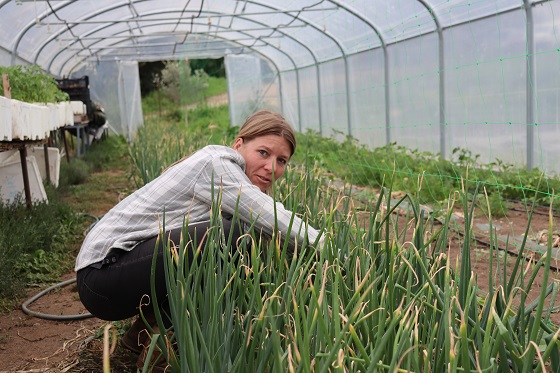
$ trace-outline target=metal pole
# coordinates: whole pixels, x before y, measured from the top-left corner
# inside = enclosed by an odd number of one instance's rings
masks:
[[[229,125],[232,126],[234,125],[234,111],[233,113],[234,104],[232,92],[233,88],[232,86],[233,74],[231,71],[230,62],[229,64],[227,60],[227,55],[224,61],[226,72],[226,77],[230,77],[226,80],[227,85],[228,107],[228,109],[230,121]]]
[[[68,164],[70,161],[70,156],[69,149],[66,136],[66,130],[63,128],[59,130],[62,136],[64,146],[66,157]]]
[[[445,81],[444,58],[444,43],[442,30],[438,27],[438,44],[439,64],[438,68],[439,72],[439,117],[440,139],[440,151],[442,159],[445,159],[446,155],[446,124],[445,113],[446,109],[445,100]]]
[[[280,71],[277,72],[278,81],[279,95],[281,112],[283,113],[285,112],[283,96],[283,90],[282,79]]]
[[[49,185],[50,183],[50,166],[48,149],[48,145],[46,142],[44,145],[44,156],[45,160],[46,176],[46,181]]]
[[[28,171],[26,157],[27,159],[27,148],[23,145],[19,150],[21,163],[23,180],[24,186],[25,198],[27,207],[30,208],[32,207],[32,203]]]
[[[426,9],[431,15],[435,25],[438,36],[438,60],[439,82],[439,117],[440,139],[440,149],[441,157],[445,158],[446,153],[445,140],[446,136],[445,119],[445,89],[444,82],[445,84],[444,57],[444,50],[443,29],[436,14],[429,4],[424,0],[418,0]]]
[[[536,125],[535,120],[535,104],[536,82],[535,59],[534,28],[532,10],[532,6],[529,0],[523,0],[526,16],[526,27],[527,49],[526,72],[527,76],[526,83],[526,98],[527,114],[526,143],[527,151],[526,166],[527,170],[531,170],[534,166],[534,130]]]
[[[346,94],[347,114],[347,127],[348,135],[352,137],[352,125],[351,110],[350,89],[350,82],[349,84],[350,79],[349,72],[347,56],[345,55],[343,56],[345,69],[346,90]]]
[[[298,122],[299,124],[299,131],[300,133],[304,130],[303,129],[301,114],[301,92],[300,87],[299,70],[297,67],[295,70],[296,81],[297,97]]]
[[[322,125],[322,97],[321,86],[320,69],[320,65],[318,64],[316,65],[317,81],[317,89],[318,105],[319,113],[318,111],[319,119],[319,133],[322,137],[323,136]]]
[[[386,142],[388,146],[391,143],[390,120],[390,98],[389,93],[390,95],[389,84],[389,69],[388,56],[388,52],[386,47],[383,48],[384,54],[384,84],[385,106],[385,118],[386,126],[385,130],[386,134]]]

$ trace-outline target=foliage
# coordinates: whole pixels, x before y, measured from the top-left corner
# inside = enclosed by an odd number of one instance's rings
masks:
[[[148,117],[156,115],[167,117],[167,120],[172,121],[184,121],[184,112],[182,107],[177,105],[177,102],[172,99],[164,90],[158,90],[148,93],[142,100],[142,106],[144,114]],[[205,98],[221,94],[227,92],[227,84],[224,78],[209,77],[207,81],[208,85],[206,89],[201,90],[196,98],[198,100],[204,100]],[[190,103],[191,99],[187,99],[187,103]],[[197,105],[204,105],[199,101]]]
[[[22,293],[24,287],[57,281],[60,276],[73,268],[76,250],[83,239],[84,228],[91,223],[91,219],[77,213],[81,209],[88,206],[84,204],[75,206],[65,200],[70,190],[74,192],[79,185],[90,178],[90,172],[108,168],[123,167],[118,163],[129,162],[125,159],[127,147],[124,138],[113,135],[104,141],[94,143],[83,158],[72,157],[70,163],[62,159],[58,189],[50,185],[45,185],[48,201],[34,204],[29,210],[26,206],[22,195],[11,204],[0,201],[0,260],[2,264],[0,268],[0,311],[8,310]],[[106,193],[107,181],[102,185],[95,185],[95,193]],[[98,199],[90,197],[92,204],[99,204]]]
[[[139,61],[138,63],[140,86],[142,98],[144,98],[153,91],[157,89],[154,80],[155,77],[161,74],[161,70],[165,67],[164,61]]]
[[[225,78],[225,74],[224,57],[216,59],[193,59],[189,60],[189,64],[192,70],[196,71],[196,70],[200,69],[204,71],[211,77],[221,78]]]
[[[165,67],[161,72],[161,76],[156,76],[154,80],[157,87],[161,87],[161,89],[174,103],[192,103],[198,101],[201,93],[208,87],[208,76],[201,68],[192,72],[189,64],[182,61],[165,61]]]
[[[165,67],[165,61],[155,61],[151,62],[139,62],[139,74],[142,96],[143,98],[147,96],[158,88],[155,83],[159,80],[156,78],[161,76],[161,72]],[[215,79],[220,81],[225,82],[225,72],[224,61],[223,57],[218,59],[199,59],[189,60],[188,62],[191,72],[199,70],[203,70],[209,77],[209,80]],[[218,92],[207,92],[206,95],[209,96],[225,92],[225,90]]]
[[[142,100],[142,106],[143,112],[145,116],[160,115],[160,116],[167,112],[172,110],[177,109],[177,105],[171,98],[164,94],[161,90],[156,90],[158,91],[153,91],[146,95]]]
[[[75,157],[71,157],[69,162],[61,161],[59,181],[61,188],[68,186],[78,185],[84,183],[88,178],[92,172],[97,172],[115,167],[119,163],[126,162],[126,155],[128,147],[124,136],[111,136],[103,141],[96,141],[81,158]]]
[[[175,250],[162,234],[167,253],[165,265],[172,326],[167,333],[156,334],[151,343],[164,352],[173,371],[331,371],[334,366],[342,371],[404,371],[425,372],[502,371],[537,372],[546,370],[545,362],[555,371],[560,368],[558,358],[560,351],[556,330],[547,323],[558,287],[556,282],[542,288],[539,298],[529,304],[525,299],[539,270],[549,273],[551,245],[549,240],[548,253],[532,268],[525,273],[520,255],[510,273],[496,268],[499,283],[492,283],[494,276],[490,274],[490,293],[480,294],[470,263],[470,239],[463,242],[460,267],[448,261],[449,213],[443,226],[434,229],[434,220],[422,216],[418,202],[407,195],[392,204],[390,189],[382,188],[380,198],[364,207],[361,220],[350,195],[329,189],[319,169],[290,172],[287,181],[276,189],[277,199],[282,200],[288,209],[298,210],[302,201],[311,201],[304,214],[327,232],[325,246],[319,251],[313,246],[302,247],[290,257],[280,237],[274,238],[267,245],[251,232],[252,238],[241,240],[233,251],[227,236],[220,236],[219,196],[212,208],[215,230],[210,230],[202,250],[194,237],[186,237]],[[405,240],[393,211],[407,202],[412,240]],[[473,212],[465,188],[457,193],[464,206],[466,237],[472,237],[469,228]],[[195,259],[191,261],[186,253],[195,250]],[[165,330],[160,314],[159,330]],[[520,300],[520,307],[511,306]]]
[[[43,103],[50,102],[68,101],[68,94],[60,90],[55,79],[50,75],[46,73],[37,65],[30,65],[26,66],[18,65],[12,66],[0,66],[0,74],[8,74],[11,90],[11,97],[18,100],[32,103],[37,102]],[[0,94],[5,95],[3,87],[0,84]]]
[[[464,182],[468,182],[470,201],[474,200],[472,193],[475,185],[480,184],[486,188],[491,198],[492,215],[497,218],[505,213],[503,199],[517,199],[526,202],[530,194],[541,205],[549,205],[552,201],[556,206],[560,206],[560,201],[552,199],[554,190],[560,190],[560,178],[552,176],[546,176],[538,169],[529,170],[499,161],[487,165],[479,164],[478,156],[465,149],[457,148],[453,150],[451,160],[443,159],[440,155],[407,148],[394,143],[381,147],[370,149],[358,143],[357,139],[346,136],[342,142],[333,137],[325,138],[309,130],[307,134],[298,134],[298,143],[304,145],[309,151],[296,153],[296,160],[309,165],[316,165],[352,184],[366,186],[380,186],[389,183],[397,190],[406,192],[419,197],[419,203],[445,207],[449,195],[460,188]]]
[[[27,208],[22,198],[17,199],[12,203],[8,204],[0,201],[0,257],[2,264],[0,268],[0,298],[7,302],[2,305],[7,307],[12,300],[21,295],[21,291],[25,286],[54,280],[73,265],[73,256],[69,254],[69,249],[68,245],[77,231],[79,219],[68,204],[61,200],[57,190],[47,185],[46,187],[49,203],[43,202],[35,204],[31,209]]]
[[[160,175],[162,171],[181,158],[187,156],[206,144],[230,144],[234,139],[237,129],[229,126],[229,114],[227,106],[216,107],[212,108],[200,105],[188,112],[189,120],[187,129],[183,121],[169,120],[169,116],[161,117],[147,116],[144,127],[138,129],[136,139],[130,146],[130,155],[133,166],[133,177],[138,187],[142,186]]]
[[[112,169],[116,167],[122,163],[127,161],[126,157],[128,146],[125,136],[120,135],[113,135],[102,141],[96,141],[87,151],[82,158],[91,168],[93,172],[98,172],[103,170]]]
[[[206,97],[210,97],[222,94],[227,92],[227,82],[225,78],[221,78],[215,77],[210,76],[208,80],[208,88],[204,92],[204,96]]]
[[[86,181],[89,176],[90,172],[90,167],[83,159],[77,158],[71,158],[70,162],[61,162],[60,168],[59,183],[62,189],[66,186],[77,185],[82,183]]]

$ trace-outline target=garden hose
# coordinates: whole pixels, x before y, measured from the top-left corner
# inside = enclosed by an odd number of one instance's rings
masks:
[[[22,308],[23,312],[29,315],[40,318],[51,320],[65,321],[68,320],[79,320],[93,317],[92,313],[87,313],[72,315],[57,315],[47,314],[31,310],[27,307],[41,297],[53,290],[59,288],[63,287],[76,282],[75,276],[74,278],[55,284],[45,289],[27,300],[22,304]],[[92,218],[95,220],[84,232],[84,237],[95,224],[99,221],[98,217],[88,214],[83,213],[79,213],[78,215]]]
[[[78,320],[93,317],[92,313],[88,313],[73,315],[57,315],[47,314],[30,310],[28,306],[35,301],[52,290],[58,288],[63,287],[72,283],[76,282],[76,278],[72,278],[49,287],[34,296],[26,301],[22,305],[22,310],[27,314],[35,317],[52,320]]]

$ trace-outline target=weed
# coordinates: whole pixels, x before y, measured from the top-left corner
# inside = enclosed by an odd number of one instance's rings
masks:
[[[128,145],[124,136],[117,136],[113,135],[108,137],[106,140],[94,142],[84,155],[82,158],[89,166],[92,172],[97,172],[109,169],[114,168],[119,164],[126,161],[126,156]]]
[[[3,264],[0,268],[0,297],[11,302],[19,296],[21,289],[31,283],[40,283],[52,281],[73,266],[72,248],[68,246],[74,235],[78,233],[79,220],[70,207],[57,196],[57,191],[48,185],[46,188],[49,202],[37,203],[29,210],[20,198],[9,204],[0,202],[0,219],[2,223],[0,227],[0,259]]]
[[[479,184],[487,189],[493,214],[500,216],[505,213],[505,204],[502,199],[516,199],[526,202],[530,196],[535,197],[538,204],[547,205],[551,203],[560,208],[560,201],[552,199],[553,191],[560,190],[560,179],[552,175],[546,176],[539,169],[527,170],[498,160],[488,165],[480,165],[479,156],[466,149],[457,148],[453,150],[452,160],[443,159],[440,155],[406,148],[393,143],[385,146],[369,149],[362,145],[355,139],[347,136],[341,141],[334,138],[341,135],[336,133],[330,138],[320,137],[317,132],[309,131],[298,135],[298,142],[306,149],[296,154],[295,160],[309,166],[316,165],[352,184],[378,188],[389,183],[393,188],[419,197],[421,203],[433,205],[436,210],[443,207],[448,196],[454,191],[460,189],[464,181],[468,182],[468,192],[474,193],[475,185]],[[487,213],[487,206],[480,207]]]
[[[90,173],[90,167],[86,161],[82,159],[78,158],[71,158],[70,162],[61,162],[60,169],[59,183],[61,187],[76,185],[80,184],[86,181]]]
[[[59,183],[59,188],[55,188],[50,184],[45,185],[48,201],[34,204],[31,208],[27,208],[21,195],[11,203],[0,202],[0,260],[2,264],[0,271],[0,310],[7,311],[12,308],[24,287],[36,284],[52,283],[58,280],[60,276],[73,268],[76,251],[83,238],[84,227],[92,222],[76,212],[77,209],[94,207],[86,204],[73,206],[66,202],[69,192],[75,195],[77,190],[84,194],[82,183],[90,177],[90,170],[113,166],[126,161],[126,143],[122,138],[115,136],[91,146],[89,154],[82,158],[73,157],[69,163],[62,159]],[[98,196],[87,203],[98,204],[101,198],[99,196],[115,180],[106,178],[88,189],[90,196],[94,191]]]

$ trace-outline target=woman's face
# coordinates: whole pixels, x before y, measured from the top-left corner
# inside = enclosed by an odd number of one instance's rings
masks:
[[[236,150],[243,156],[246,163],[246,173],[253,184],[259,187],[261,191],[265,191],[271,186],[273,181],[281,177],[290,158],[291,152],[291,147],[288,141],[283,137],[276,135],[264,135],[248,141],[241,138],[237,138],[232,148]]]

